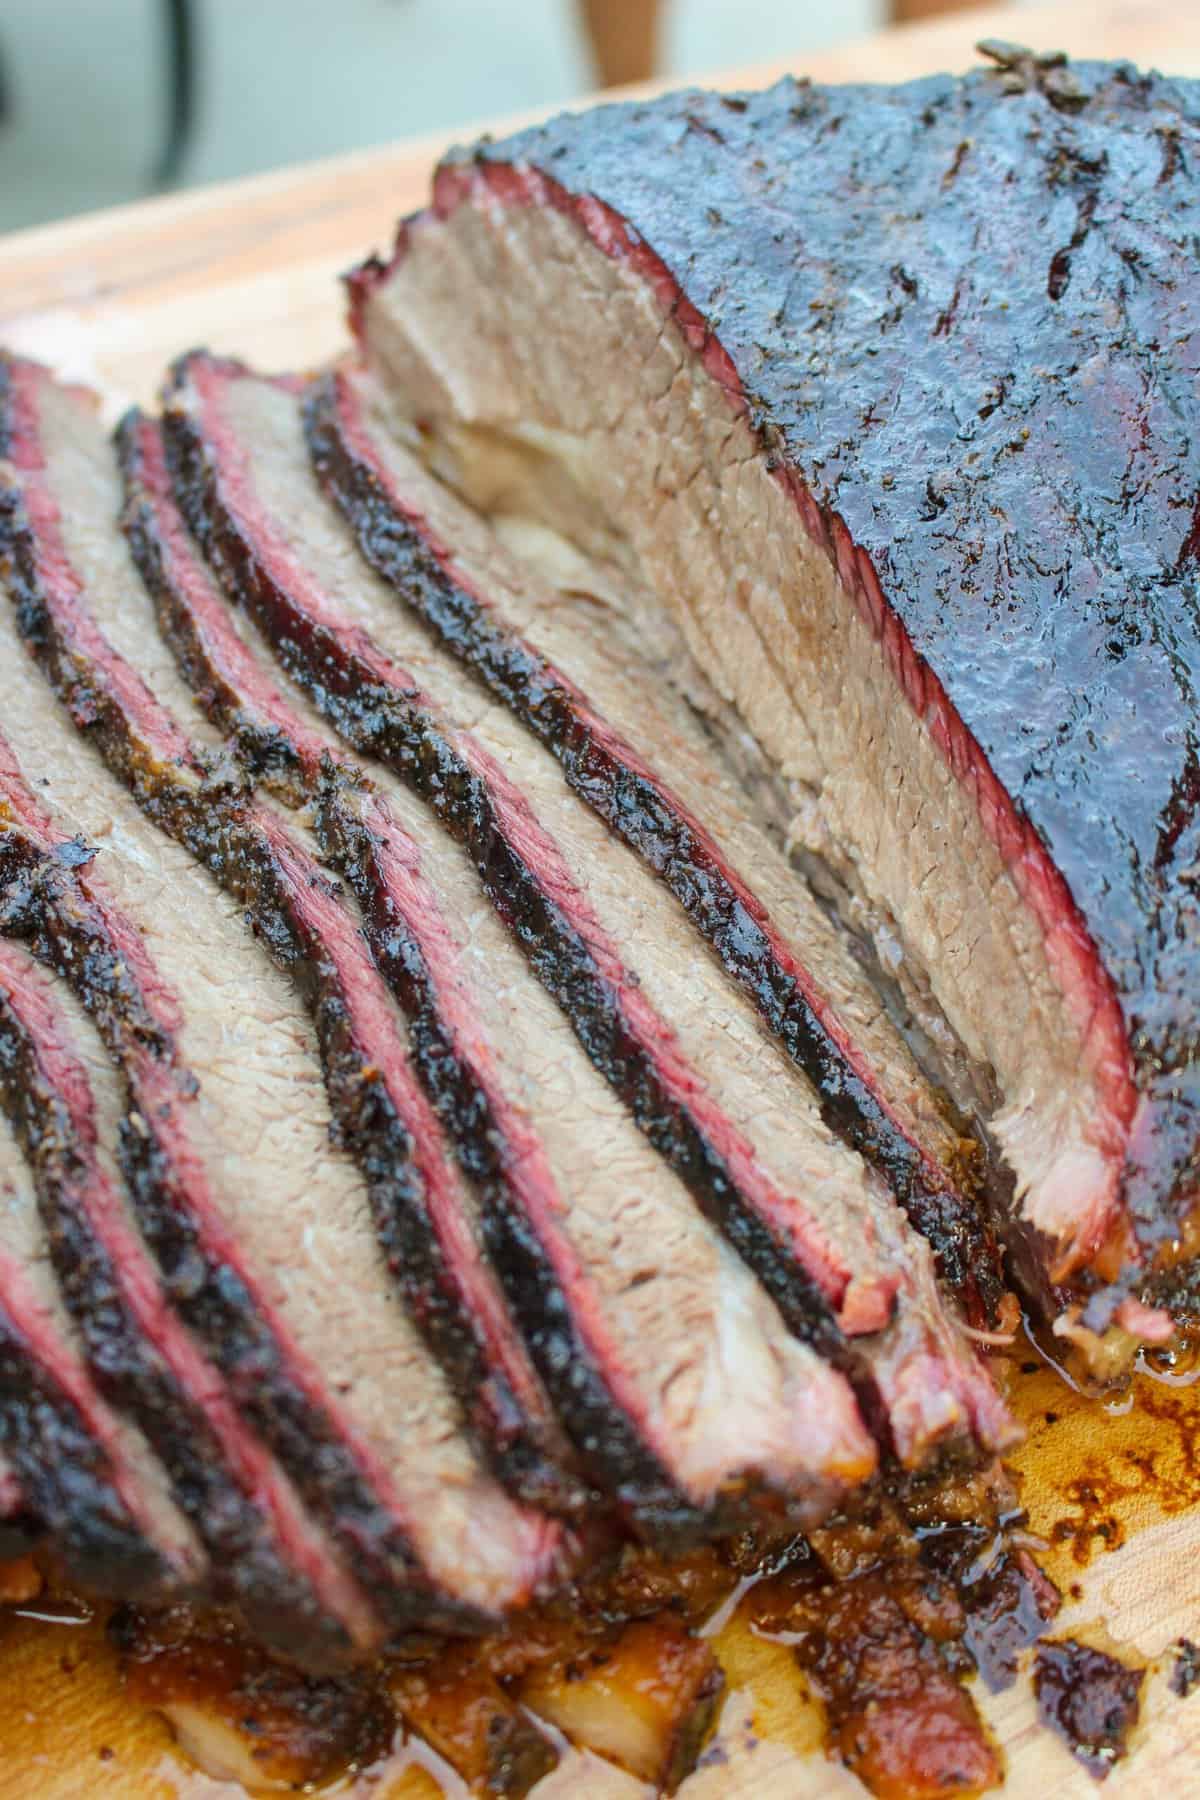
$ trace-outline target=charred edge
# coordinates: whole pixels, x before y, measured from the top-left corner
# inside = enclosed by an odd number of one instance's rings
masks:
[[[185,1320],[212,1351],[238,1405],[278,1456],[306,1506],[336,1534],[360,1576],[373,1581],[372,1596],[394,1629],[423,1628],[459,1631],[478,1629],[483,1623],[447,1597],[434,1595],[405,1535],[364,1488],[353,1458],[329,1421],[290,1375],[271,1332],[255,1315],[253,1300],[239,1276],[207,1255],[193,1218],[175,1208],[173,1170],[160,1142],[130,1131],[122,1146],[122,1165],[151,1246],[164,1271],[171,1298]]]
[[[119,704],[100,682],[95,681],[59,637],[38,574],[36,549],[18,492],[0,486],[0,577],[4,577],[14,607],[18,632],[81,736],[95,745],[106,764],[130,790],[140,808],[152,822],[173,835],[172,822],[177,810],[179,783],[168,777],[161,764],[143,753],[132,738]]]
[[[541,1377],[590,1474],[614,1498],[640,1532],[657,1543],[682,1541],[711,1531],[712,1518],[691,1506],[614,1400],[574,1322],[571,1305],[533,1222],[524,1213],[510,1183],[506,1162],[511,1153],[482,1081],[460,1050],[439,1012],[436,988],[419,945],[391,903],[377,862],[375,837],[344,802],[346,776],[330,769],[322,779],[316,825],[322,846],[359,898],[372,955],[410,1019],[415,1063],[421,1080],[481,1198],[486,1241]]]
[[[171,580],[154,505],[144,486],[143,460],[137,437],[143,416],[135,407],[123,416],[113,436],[125,495],[120,523],[130,551],[154,605],[159,630],[203,713],[230,739],[238,760],[253,783],[263,782],[293,805],[302,802],[306,785],[301,763],[288,737],[245,707],[239,694],[214,667],[189,608]]]
[[[398,1632],[413,1628],[479,1631],[491,1622],[450,1595],[433,1589],[410,1541],[361,1478],[355,1458],[326,1413],[305,1394],[241,1278],[208,1252],[196,1217],[160,1133],[125,1129],[119,1156],[144,1235],[157,1257],[175,1307],[211,1351],[238,1404],[282,1462],[305,1503],[339,1537]],[[17,511],[11,562],[19,630],[75,723],[152,823],[187,849],[228,892],[250,900],[255,884],[234,853],[245,841],[229,830],[242,796],[239,786],[229,792],[226,774],[193,789],[137,742],[119,705],[75,662],[60,641],[38,582],[34,547]],[[276,915],[251,923],[270,952],[293,973]],[[125,1021],[109,1013],[118,1033],[110,1047],[120,1056]]]
[[[656,782],[622,760],[594,731],[578,698],[534,647],[489,617],[479,601],[448,573],[417,527],[394,506],[377,474],[348,447],[339,427],[335,374],[320,380],[303,407],[311,459],[322,486],[345,515],[369,564],[409,603],[448,649],[556,756],[568,784],[665,884],[812,1085],[827,1125],[882,1172],[916,1228],[931,1242],[940,1272],[979,1319],[993,1319],[1005,1289],[997,1250],[965,1195],[948,1182],[932,1179],[919,1148],[895,1123],[841,1051],[791,975],[781,967],[765,930],[752,915],[721,866]]]
[[[201,437],[182,413],[171,411],[167,423],[181,509],[232,600],[248,606],[288,672],[352,748],[385,762],[408,784],[470,856],[489,899],[527,958],[532,971],[558,1004],[592,1063],[621,1098],[640,1129],[771,1294],[791,1329],[862,1386],[870,1383],[816,1285],[743,1198],[688,1109],[671,1098],[658,1076],[652,1055],[626,1023],[618,992],[601,974],[585,941],[507,837],[485,781],[471,770],[424,710],[399,688],[381,683],[335,633],[303,617],[272,582],[221,501]]]
[[[317,831],[323,853],[349,883],[363,911],[367,940],[377,966],[409,1021],[414,1068],[481,1200],[484,1238],[539,1374],[587,1470],[643,1534],[659,1542],[701,1532],[712,1520],[691,1507],[613,1399],[572,1319],[572,1310],[533,1222],[525,1217],[509,1177],[510,1150],[483,1083],[461,1054],[440,1013],[437,990],[418,941],[392,906],[374,852],[375,838],[342,801],[351,777],[331,765],[314,781],[284,733],[264,726],[214,664],[186,600],[171,579],[153,506],[141,489],[135,415],[123,421],[118,440],[128,499],[123,524],[141,572],[154,597],[159,623],[184,675],[209,717],[236,740],[240,759],[295,801],[318,798]],[[384,1203],[387,1222],[380,1232],[411,1280],[416,1266],[410,1248],[398,1244],[394,1221],[407,1216],[419,1193],[399,1209]],[[352,1082],[350,1108],[361,1108],[369,1099],[359,1082]],[[531,1496],[559,1511],[567,1494]],[[579,1486],[571,1497],[578,1511],[587,1506],[587,1492]],[[457,1371],[462,1376],[461,1346],[454,1346]],[[395,1154],[387,1155],[388,1175],[398,1166]],[[399,1129],[398,1122],[383,1121],[385,1132]],[[326,1055],[327,1066],[338,1056],[332,1045]]]
[[[91,1590],[163,1600],[177,1584],[165,1558],[145,1539],[115,1489],[108,1457],[89,1431],[72,1401],[27,1351],[18,1321],[8,1315],[0,1296],[0,1446],[18,1481],[30,1531],[47,1535],[70,1575]],[[0,1004],[0,1102],[9,1113],[13,1084],[21,1081],[21,1043],[7,1008]]]
[[[522,1406],[503,1373],[492,1365],[472,1314],[448,1268],[430,1217],[411,1136],[379,1079],[367,1078],[351,1005],[337,970],[289,897],[290,883],[263,839],[229,812],[220,844],[210,804],[180,808],[170,829],[246,908],[251,928],[300,993],[315,1024],[327,1090],[340,1141],[352,1154],[368,1185],[377,1235],[390,1272],[412,1317],[458,1394],[472,1438],[504,1484],[526,1503],[562,1516],[582,1512],[588,1499],[577,1480],[560,1465],[546,1429]],[[260,725],[212,666],[190,614],[168,573],[151,504],[141,495],[135,417],[129,416],[117,436],[128,501],[122,522],[166,639],[201,706],[231,737],[248,772],[302,798],[304,780],[285,734]],[[280,784],[278,772],[291,769],[295,777]]]
[[[107,1457],[88,1431],[72,1402],[28,1354],[17,1322],[10,1319],[0,1299],[0,1447],[16,1476],[31,1519],[48,1539],[70,1578],[91,1591],[161,1601],[171,1588],[171,1577],[164,1561],[142,1535],[115,1490]]]
[[[225,1471],[222,1452],[202,1415],[131,1317],[111,1255],[88,1219],[85,1192],[88,1171],[79,1154],[69,1112],[43,1068],[36,1047],[0,999],[0,1100],[25,1151],[36,1180],[53,1268],[65,1302],[82,1333],[93,1377],[102,1391],[121,1410],[135,1417],[168,1472],[176,1502],[193,1524],[211,1556],[205,1597],[234,1607],[257,1639],[288,1655],[302,1642],[308,1655],[340,1662],[349,1651],[348,1638],[321,1611],[309,1586],[284,1563],[267,1535],[261,1513]],[[62,974],[65,948],[60,927],[51,917],[36,925],[30,908],[24,914],[30,952]],[[88,954],[90,969],[102,960]]]
[[[437,992],[418,942],[392,908],[373,852],[374,838],[339,800],[350,777],[330,767],[315,785],[284,733],[265,728],[212,662],[187,602],[170,577],[153,505],[141,489],[136,415],[129,415],[117,432],[127,496],[123,524],[141,573],[153,596],[161,628],[202,707],[237,742],[239,758],[274,786],[283,769],[286,793],[296,802],[319,793],[317,831],[323,853],[348,881],[363,910],[367,939],[377,966],[409,1020],[414,1068],[480,1198],[485,1241],[522,1326],[535,1365],[588,1470],[647,1534],[659,1537],[702,1524],[613,1401],[573,1324],[571,1310],[532,1223],[522,1216],[505,1167],[509,1150],[484,1087],[463,1057],[440,1014]],[[339,1117],[382,1105],[385,1115],[366,1125],[384,1134],[372,1161],[385,1169],[379,1184],[380,1235],[402,1281],[411,1287],[429,1248],[419,1191],[404,1194],[400,1206],[391,1202],[397,1169],[403,1167],[395,1137],[403,1131],[379,1089],[365,1091],[352,1061],[346,1070],[347,1108]],[[568,1492],[561,1478],[554,1493],[531,1489],[532,1469],[522,1471],[521,1492],[553,1510],[583,1510],[589,1499],[581,1485]],[[428,1269],[415,1299],[422,1320],[446,1318],[448,1300],[433,1270]],[[327,1069],[345,1058],[344,1013],[335,1002],[323,1012],[331,1030],[324,1054]],[[322,972],[310,945],[302,952],[316,1009],[322,1006]],[[450,1344],[457,1378],[463,1380],[463,1345]],[[407,1219],[420,1231],[421,1245],[414,1256]],[[294,944],[296,933],[281,924],[281,937]]]

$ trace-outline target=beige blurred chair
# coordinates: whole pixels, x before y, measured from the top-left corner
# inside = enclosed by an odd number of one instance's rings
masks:
[[[602,87],[618,86],[648,79],[657,72],[661,21],[664,10],[664,0],[577,0],[590,45],[597,82]],[[993,0],[885,0],[891,23],[903,23],[988,4]]]

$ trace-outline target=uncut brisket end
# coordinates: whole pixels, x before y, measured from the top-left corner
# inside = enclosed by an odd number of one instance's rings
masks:
[[[255,1422],[344,1559],[370,1582],[373,1601],[393,1625],[470,1626],[526,1600],[556,1568],[563,1538],[551,1521],[513,1505],[486,1474],[457,1427],[452,1397],[397,1305],[372,1240],[365,1196],[352,1165],[332,1154],[307,1012],[244,931],[237,905],[222,899],[189,852],[154,831],[109,783],[83,743],[75,741],[47,691],[29,683],[15,650],[6,662],[18,679],[5,699],[15,742],[52,768],[56,819],[101,845],[106,888],[138,925],[123,924],[120,962],[142,970],[141,997],[169,995],[184,1072],[199,1074],[186,1108],[194,1139],[181,1194],[152,1130],[141,1165],[128,1169],[144,1230],[168,1271],[188,1272],[175,1293],[180,1310],[217,1358],[244,1414]],[[158,638],[117,526],[119,487],[112,455],[87,398],[54,387],[42,370],[14,363],[20,397],[14,483],[9,489],[8,575],[22,625],[74,717],[134,787],[143,808],[168,826],[188,814],[190,794],[212,793],[213,830],[242,880],[238,832],[220,837],[222,819],[250,829],[221,787],[206,788],[191,745],[104,633],[114,629],[151,663]],[[156,691],[164,693],[174,669],[161,645],[162,666],[151,669]],[[161,1140],[156,1094],[140,1109]],[[170,1114],[172,1131],[183,1128],[182,1108]],[[243,1170],[231,1188],[221,1170]]]
[[[744,1398],[761,1388],[763,1308],[715,1244],[588,1065],[481,897],[467,861],[417,803],[381,773],[389,798],[364,782],[300,695],[286,696],[198,561],[166,485],[157,427],[144,419],[121,433],[128,490],[126,528],[157,604],[159,620],[203,706],[234,737],[252,768],[269,746],[268,777],[317,804],[321,835],[363,902],[368,941],[409,1017],[416,1068],[483,1202],[484,1232],[539,1368],[588,1471],[637,1529],[665,1543],[746,1515],[746,1496],[730,1481],[723,1388]],[[800,1349],[782,1347],[768,1354],[807,1390],[791,1421],[777,1419],[775,1396],[764,1395],[758,1427],[792,1432],[808,1463],[796,1516],[816,1516],[839,1484],[866,1473],[874,1457],[843,1382]],[[714,1336],[707,1305],[737,1309],[743,1324],[736,1347],[725,1332]],[[701,1475],[716,1449],[726,1496]],[[643,1235],[664,1265],[648,1268]],[[740,1453],[754,1463],[744,1435]]]
[[[322,1609],[303,1567],[316,1554],[315,1536],[267,1455],[241,1422],[214,1369],[202,1357],[168,1306],[159,1275],[98,1152],[97,1089],[116,1086],[116,1072],[99,1043],[87,1065],[80,1047],[92,1029],[82,1015],[71,1020],[64,991],[57,992],[23,946],[0,940],[0,1100],[34,1173],[51,1266],[67,1308],[77,1325],[94,1382],[110,1402],[139,1425],[170,1477],[172,1494],[209,1556],[198,1591],[205,1599],[236,1608],[254,1637],[290,1655],[303,1643],[306,1661],[340,1660],[349,1648],[348,1634]],[[0,882],[6,927],[17,929],[51,961],[66,949],[68,962],[99,974],[85,941],[36,915],[64,897],[55,893],[55,861],[40,868],[34,855],[18,880],[11,833],[0,839]],[[138,1130],[129,1117],[109,1118],[113,1137]],[[118,1090],[108,1111],[115,1115],[124,1105]]]
[[[90,1378],[73,1325],[61,1302],[46,1260],[46,1240],[30,1172],[6,1117],[0,1116],[0,1454],[18,1495],[25,1530],[45,1542],[70,1579],[95,1592],[156,1602],[188,1594],[203,1574],[204,1559],[185,1522],[172,1503],[164,1473],[137,1432],[111,1411]],[[0,1059],[8,1060],[7,1013],[0,996]]]
[[[745,1123],[759,1134],[794,1076],[749,1090],[749,1068],[764,1053],[757,1021],[741,1021],[737,1055],[730,1059],[731,1005],[695,1003],[689,990],[722,977],[695,959],[685,921],[649,919],[660,889],[649,877],[624,907],[625,870],[611,861],[626,855],[562,787],[553,761],[497,708],[469,730],[455,721],[481,711],[452,662],[438,657],[417,625],[415,641],[384,584],[346,566],[353,537],[334,515],[321,516],[318,490],[306,463],[295,384],[256,378],[240,366],[195,354],[180,364],[166,425],[177,464],[180,502],[233,601],[244,604],[291,674],[351,744],[392,768],[469,854],[485,892],[588,1054],[648,1138],[765,1284],[791,1328],[849,1371],[903,1462],[916,1467],[944,1440],[1001,1442],[1009,1428],[988,1381],[925,1276],[919,1239],[899,1245],[901,1215],[821,1126],[803,1128],[791,1113],[770,1154],[804,1158],[806,1173],[797,1186],[780,1187],[758,1146],[709,1089],[732,1084]],[[688,1005],[692,1035],[702,1034],[704,1063],[694,1067],[677,1043],[679,1019],[658,1011],[645,991],[647,968],[632,972],[616,944],[650,939],[662,993]],[[602,889],[611,917],[600,920],[585,889]],[[564,827],[572,835],[572,865],[555,836]],[[581,819],[595,835],[584,851],[578,842]],[[807,1205],[818,1184],[824,1188],[821,1214]],[[851,1223],[854,1207],[866,1212],[861,1229]]]
[[[660,878],[812,1084],[827,1124],[882,1170],[896,1195],[937,1253],[939,1270],[962,1298],[976,1325],[994,1324],[1004,1287],[998,1252],[987,1234],[967,1145],[945,1131],[923,1144],[921,1128],[887,1068],[878,1068],[838,1015],[811,958],[830,955],[829,934],[814,909],[809,943],[792,941],[717,839],[652,760],[617,731],[574,677],[538,646],[538,619],[523,633],[503,571],[490,590],[457,553],[463,511],[444,495],[439,523],[428,517],[431,480],[372,416],[370,388],[362,372],[344,366],[319,379],[305,405],[306,431],[316,471],[325,489],[345,513],[368,560],[457,657],[552,751],[570,785]],[[895,1063],[905,1056],[899,1036],[881,1046]]]
[[[1167,1254],[1194,1199],[1198,1086],[1195,947],[1196,723],[1197,286],[1193,272],[1200,89],[1119,66],[1042,67],[1020,58],[1004,69],[889,88],[816,89],[790,81],[751,96],[687,94],[561,120],[448,160],[436,178],[433,210],[404,226],[392,265],[368,264],[352,281],[353,317],[368,353],[428,433],[537,460],[564,530],[598,534],[657,594],[777,775],[783,819],[827,863],[879,942],[891,934],[976,1067],[996,1078],[988,1125],[1017,1179],[1011,1241],[1031,1287],[1054,1310],[1095,1292],[1086,1320],[1161,1337],[1165,1321],[1122,1299],[1156,1253]]]

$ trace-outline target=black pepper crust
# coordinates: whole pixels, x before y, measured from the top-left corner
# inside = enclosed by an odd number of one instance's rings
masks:
[[[322,486],[346,517],[368,562],[420,616],[438,638],[555,756],[568,784],[661,879],[814,1088],[825,1124],[880,1169],[916,1228],[932,1243],[939,1272],[959,1296],[976,1325],[993,1324],[1004,1289],[1001,1253],[985,1221],[977,1177],[966,1159],[956,1172],[934,1170],[848,1061],[792,976],[781,966],[764,925],[750,912],[722,867],[660,784],[627,762],[596,732],[583,702],[536,647],[502,624],[446,569],[417,522],[400,513],[366,460],[356,455],[339,428],[336,372],[318,379],[304,405],[305,427],[313,465]]]
[[[19,1554],[46,1536],[68,1575],[93,1591],[121,1596],[137,1595],[155,1604],[173,1595],[180,1576],[160,1549],[148,1541],[115,1487],[110,1461],[71,1399],[24,1338],[19,1320],[11,1316],[0,1297],[0,1448],[20,1491],[20,1518],[4,1525],[3,1554]],[[22,1042],[15,1020],[0,996],[0,1101],[7,1113],[11,1081],[20,1078]]]
[[[1000,68],[900,85],[817,88],[788,78],[765,92],[726,96],[695,92],[590,111],[456,153],[454,161],[534,166],[571,193],[596,197],[637,228],[733,363],[767,461],[793,464],[828,519],[837,515],[870,557],[891,607],[1067,882],[1118,992],[1148,1119],[1127,1169],[1126,1198],[1144,1243],[1171,1237],[1200,1175],[1200,912],[1194,871],[1200,851],[1200,608],[1200,421],[1196,345],[1200,337],[1200,84],[1106,63],[1062,66],[994,48]]]
[[[687,1109],[667,1094],[650,1054],[625,1023],[618,995],[600,970],[587,945],[517,846],[510,841],[489,788],[413,695],[381,682],[339,635],[302,615],[275,584],[225,505],[202,435],[186,412],[171,406],[165,420],[181,510],[232,602],[246,607],[288,672],[351,747],[384,763],[407,783],[470,856],[485,892],[537,976],[558,1004],[594,1066],[617,1092],[641,1130],[766,1287],[792,1330],[860,1381],[863,1372],[818,1288],[740,1196],[724,1164]],[[186,359],[177,366],[177,380],[186,381]]]
[[[172,581],[154,507],[140,481],[136,415],[129,415],[117,433],[126,494],[123,522],[135,561],[153,599],[160,630],[205,714],[230,738],[249,775],[273,787],[292,803],[312,802],[316,835],[323,852],[354,893],[374,960],[409,1022],[413,1065],[479,1198],[484,1239],[539,1375],[586,1471],[638,1533],[658,1545],[684,1545],[745,1522],[760,1497],[752,1492],[727,1497],[717,1509],[698,1509],[682,1493],[617,1402],[575,1322],[573,1309],[531,1220],[525,1215],[508,1179],[508,1162],[514,1154],[479,1075],[459,1049],[439,1010],[437,986],[417,941],[390,900],[379,862],[378,843],[357,798],[369,791],[364,781],[329,757],[314,779],[284,732],[254,712],[208,656],[185,595]]]
[[[210,1558],[199,1599],[234,1608],[257,1639],[283,1653],[294,1654],[297,1643],[315,1646],[314,1654],[342,1658],[349,1649],[343,1635],[323,1614],[306,1580],[286,1564],[258,1507],[228,1471],[220,1448],[203,1415],[155,1346],[142,1335],[127,1303],[121,1273],[89,1213],[88,1170],[78,1144],[68,1104],[57,1089],[38,1044],[0,994],[0,1102],[22,1146],[35,1179],[51,1263],[66,1306],[79,1327],[93,1380],[115,1407],[135,1418],[169,1475],[173,1497],[201,1539]],[[81,970],[71,985],[79,989],[101,974],[102,959],[68,923],[74,910],[62,865],[7,833],[0,837],[0,930],[22,939],[32,955],[51,968]],[[128,1114],[120,1123],[123,1157],[140,1134]]]
[[[238,1407],[275,1452],[313,1512],[353,1535],[362,1562],[381,1584],[385,1572],[398,1591],[379,1595],[397,1613],[396,1628],[412,1628],[440,1615],[447,1630],[470,1624],[452,1604],[442,1608],[421,1589],[422,1577],[409,1545],[366,1489],[332,1422],[314,1405],[291,1373],[275,1336],[240,1277],[207,1249],[190,1195],[164,1135],[166,1123],[150,1109],[126,1120],[119,1148],[120,1166],[141,1230],[159,1266],[174,1310],[207,1348]],[[129,1007],[130,972],[105,929],[103,916],[79,881],[55,871],[52,885],[38,879],[45,866],[38,852],[10,831],[5,842],[11,866],[20,856],[27,873],[17,900],[15,931],[69,986],[93,1018],[115,1060],[129,1068],[135,1043],[163,1033],[137,993]],[[285,1640],[290,1653],[315,1664],[343,1660],[347,1644],[335,1623],[318,1617],[308,1638]],[[181,1101],[193,1084],[180,1068]],[[175,1062],[173,1044],[165,1052]]]

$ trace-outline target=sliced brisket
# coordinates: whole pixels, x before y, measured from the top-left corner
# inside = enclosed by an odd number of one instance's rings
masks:
[[[197,1597],[235,1607],[255,1637],[290,1655],[301,1642],[310,1662],[346,1653],[348,1636],[322,1609],[305,1569],[319,1564],[321,1547],[289,1485],[239,1418],[223,1384],[169,1308],[160,1275],[130,1217],[113,1172],[111,1155],[123,1135],[137,1134],[137,1121],[126,1116],[117,1072],[81,1007],[39,969],[25,948],[0,940],[0,1103],[21,1142],[36,1182],[48,1260],[77,1329],[95,1385],[126,1415],[136,1419],[170,1477],[173,1496],[209,1555],[193,1580]],[[94,941],[65,927],[72,905],[55,880],[60,864],[51,856],[43,864],[33,844],[16,844],[17,828],[0,840],[0,891],[5,925],[26,933],[48,961],[82,962],[95,953]],[[44,907],[55,907],[60,918],[47,929]]]
[[[365,1195],[351,1163],[331,1152],[314,1035],[304,1005],[244,931],[236,902],[220,895],[188,852],[154,831],[77,737],[23,656],[8,611],[3,616],[4,717],[22,764],[45,779],[60,839],[73,833],[100,847],[98,870],[74,871],[81,906],[104,890],[96,1021],[140,1080],[139,1109],[149,1135],[126,1159],[142,1226],[167,1275],[176,1306],[218,1362],[242,1410],[262,1433],[339,1549],[325,1559],[332,1580],[342,1559],[371,1584],[372,1599],[392,1624],[467,1623],[521,1602],[552,1572],[561,1539],[557,1527],[509,1502],[461,1436],[451,1393],[401,1312],[376,1254]],[[187,740],[104,633],[128,633],[162,694],[176,678],[116,525],[120,494],[113,457],[86,398],[55,386],[32,365],[9,364],[6,571],[24,635],[64,695],[74,720],[129,777],[145,809],[170,824],[205,785]],[[262,833],[253,836],[271,879],[285,874]],[[324,883],[312,890],[312,919],[330,903]],[[242,872],[245,844],[234,832],[227,847]],[[357,1620],[359,1642],[372,1631],[369,1617]],[[283,918],[278,911],[258,920],[269,931]],[[216,786],[210,817],[225,816]],[[138,1053],[145,1038],[159,1053]]]
[[[785,1056],[765,1040],[753,1008],[695,948],[692,932],[660,886],[561,783],[555,763],[520,724],[465,686],[457,666],[366,569],[354,567],[350,529],[326,511],[306,461],[296,383],[256,378],[240,366],[195,355],[181,364],[167,424],[180,469],[180,499],[232,598],[243,599],[289,670],[350,742],[394,768],[469,852],[488,895],[597,1066],[626,1101],[642,1129],[761,1276],[794,1329],[843,1362],[866,1387],[901,1460],[914,1467],[946,1440],[1001,1442],[1009,1427],[986,1376],[938,1300],[926,1248],[907,1226],[878,1179],[830,1136],[811,1090]],[[616,947],[637,943],[637,963]]]
[[[704,673],[753,737],[781,828],[824,862],[848,909],[884,949],[899,938],[908,990],[948,1023],[977,1074],[992,1137],[1016,1178],[1011,1238],[1031,1290],[1102,1364],[1131,1340],[1096,1341],[1112,1322],[1153,1339],[1169,1327],[1128,1297],[1144,1269],[1177,1240],[1195,1198],[1198,1084],[1193,857],[1197,830],[1196,426],[1194,241],[1200,89],[1114,66],[1041,70],[1030,61],[1000,71],[889,88],[816,89],[793,82],[738,98],[691,94],[569,118],[450,159],[437,176],[433,209],[404,227],[391,265],[370,264],[352,280],[354,321],[371,360],[471,494],[540,515],[656,593]]]
[[[297,800],[317,802],[321,832],[362,901],[375,957],[410,1017],[415,1060],[426,1089],[481,1196],[487,1239],[545,1381],[591,1475],[645,1531],[673,1535],[697,1510],[712,1515],[712,1497],[729,1477],[728,1421],[733,1407],[753,1404],[757,1439],[740,1429],[737,1453],[749,1465],[791,1467],[790,1437],[808,1454],[806,1513],[817,1511],[821,1487],[865,1473],[873,1457],[842,1381],[797,1346],[761,1354],[780,1334],[743,1274],[731,1265],[583,1054],[478,889],[468,860],[416,800],[380,771],[381,792],[365,784],[300,693],[285,693],[254,645],[253,628],[236,619],[198,558],[172,500],[157,425],[131,416],[122,429],[127,531],[182,669],[211,717],[233,736],[248,764]],[[772,1357],[790,1371],[792,1418],[783,1415],[769,1375]],[[722,1327],[722,1313],[744,1313],[741,1343]]]

